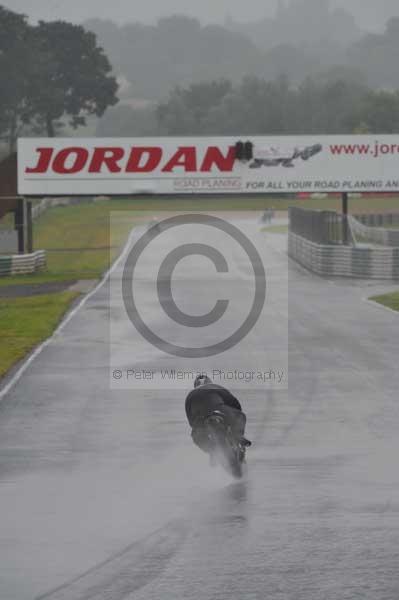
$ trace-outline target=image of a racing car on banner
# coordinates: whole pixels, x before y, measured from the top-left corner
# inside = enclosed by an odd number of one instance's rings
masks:
[[[317,144],[305,147],[284,147],[270,146],[262,148],[255,147],[253,151],[253,160],[248,167],[254,169],[264,166],[269,167],[281,166],[289,168],[294,166],[294,161],[300,158],[305,161],[309,160],[309,159],[322,151],[322,145]]]

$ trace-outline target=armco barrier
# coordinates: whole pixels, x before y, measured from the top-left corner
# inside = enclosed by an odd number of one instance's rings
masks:
[[[394,213],[366,214],[352,215],[364,225],[372,227],[381,227],[389,229],[391,227],[395,227],[399,226],[399,212]]]
[[[399,248],[373,248],[336,245],[323,245],[315,243],[290,231],[288,243],[288,252],[290,257],[308,269],[322,276],[349,277],[353,278],[399,280]]]
[[[46,252],[42,249],[31,254],[0,256],[0,276],[8,276],[18,274],[29,274],[40,270],[46,268]]]
[[[311,210],[298,207],[290,207],[289,212],[290,226],[290,230],[300,236],[316,243],[330,245],[343,243],[346,229],[346,223],[342,215],[332,211]]]
[[[356,233],[359,233],[361,239],[364,234],[367,242],[373,243],[374,242],[386,246],[399,247],[399,229],[394,227],[399,225],[399,214],[388,214],[384,215],[369,215],[351,216],[350,219],[352,229],[356,239]],[[364,228],[364,231],[362,235],[362,228]]]

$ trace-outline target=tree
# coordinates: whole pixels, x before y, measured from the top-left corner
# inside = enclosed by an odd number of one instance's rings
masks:
[[[261,134],[277,134],[288,133],[292,129],[296,92],[285,77],[280,77],[272,82],[252,77],[247,77],[242,80],[241,84],[233,88],[232,92],[225,96],[219,106],[210,111],[205,127],[209,131],[228,135]]]
[[[95,35],[80,26],[60,21],[46,23],[41,21],[36,28],[34,37],[38,53],[35,71],[30,82],[29,93],[37,118],[44,123],[48,136],[53,137],[55,133],[55,123],[65,115],[70,116],[70,123],[74,128],[86,124],[85,115],[102,116],[107,108],[119,102],[116,96],[118,86],[116,80],[111,74],[111,66],[101,47],[98,48]]]
[[[393,17],[387,22],[386,31],[382,34],[370,34],[366,35],[358,42],[353,45],[348,52],[348,61],[350,65],[357,67],[365,73],[369,82],[374,87],[395,88],[399,87],[398,55],[399,51],[399,17]]]
[[[391,134],[399,132],[399,93],[386,91],[374,91],[367,94],[360,105],[357,111],[357,119],[359,124],[362,123],[366,126],[369,132],[383,134]]]
[[[315,78],[308,78],[299,86],[292,85],[287,78],[280,77],[271,82],[254,77],[245,77],[239,85],[234,86],[228,82],[216,82],[176,89],[167,102],[158,106],[158,116],[162,132],[168,135],[219,134],[236,136],[263,134],[340,134],[357,132],[394,133],[399,132],[399,92],[381,91],[371,91],[356,71],[342,69],[328,71]]]
[[[168,100],[164,103],[160,104],[157,109],[157,116],[160,129],[170,134],[178,135],[181,134],[200,134],[205,132],[204,127],[209,113],[213,107],[218,106],[224,97],[233,90],[231,82],[225,79],[220,80],[193,84],[187,88],[176,87],[170,95]]]
[[[0,93],[0,133],[7,142],[10,153],[14,151],[18,129],[21,124],[29,122],[32,115],[32,110],[27,93],[27,89],[30,69],[34,60],[31,44],[30,29],[24,16],[12,12],[0,6],[0,76],[1,80]]]
[[[41,22],[36,28],[28,24],[25,16],[15,13],[0,6],[0,136],[7,141],[9,152],[14,151],[18,136],[25,127],[30,132],[41,133],[46,129],[48,136],[53,136],[63,117],[68,116],[73,127],[85,125],[85,116],[93,114],[99,116],[103,114],[108,106],[116,104],[117,83],[111,72],[111,66],[102,49],[97,44],[95,35],[86,31],[81,27],[62,22],[46,23]]]

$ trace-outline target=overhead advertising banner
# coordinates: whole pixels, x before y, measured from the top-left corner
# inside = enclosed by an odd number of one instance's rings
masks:
[[[227,193],[238,194],[266,193],[329,192],[390,192],[399,190],[399,135],[353,136],[288,136],[280,137],[258,136],[224,137],[104,138],[56,138],[20,139],[18,143],[18,183],[19,195],[99,195]],[[237,150],[238,142],[247,149],[244,157]]]

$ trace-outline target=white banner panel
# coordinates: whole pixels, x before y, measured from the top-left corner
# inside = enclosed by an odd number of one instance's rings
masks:
[[[138,138],[100,139],[58,138],[20,139],[18,145],[18,163],[19,195],[124,195],[149,193],[160,194],[214,193],[341,192],[390,192],[399,190],[399,135],[363,136],[291,136],[278,137],[258,136],[226,137]],[[236,160],[235,144],[240,141],[253,143],[253,158],[245,162]]]

